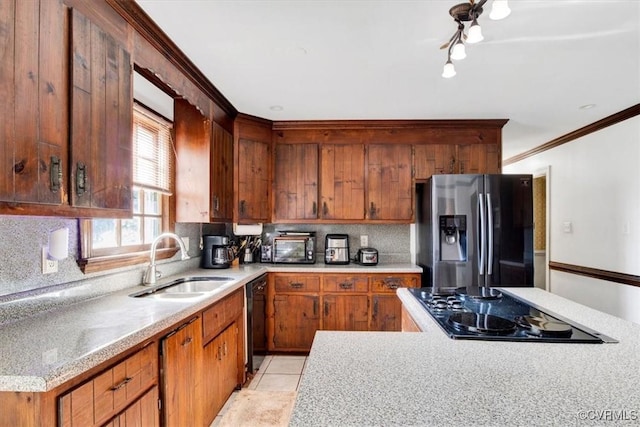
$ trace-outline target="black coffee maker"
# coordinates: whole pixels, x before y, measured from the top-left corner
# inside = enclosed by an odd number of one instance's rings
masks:
[[[209,269],[222,268],[229,268],[235,257],[230,242],[229,236],[213,235],[203,235],[203,250],[201,258],[200,267]]]

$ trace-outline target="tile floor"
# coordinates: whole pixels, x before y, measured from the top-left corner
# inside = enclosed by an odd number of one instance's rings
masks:
[[[295,391],[297,390],[300,379],[307,357],[303,356],[269,355],[265,357],[251,382],[245,387],[250,390],[267,391]],[[230,397],[210,427],[216,427],[224,414],[233,401],[237,392],[236,390]]]

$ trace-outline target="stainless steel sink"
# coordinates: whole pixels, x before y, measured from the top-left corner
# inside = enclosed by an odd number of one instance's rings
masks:
[[[135,297],[152,297],[160,299],[193,299],[206,296],[210,293],[224,286],[235,279],[231,277],[219,276],[204,276],[200,277],[187,277],[178,279],[171,282],[131,294],[128,296]]]

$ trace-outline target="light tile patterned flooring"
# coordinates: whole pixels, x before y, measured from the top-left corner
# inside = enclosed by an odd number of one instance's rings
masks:
[[[305,356],[298,356],[270,355],[265,357],[254,377],[246,388],[250,390],[267,391],[297,391],[300,379],[307,357]],[[210,427],[216,427],[236,396],[237,390],[230,397]]]

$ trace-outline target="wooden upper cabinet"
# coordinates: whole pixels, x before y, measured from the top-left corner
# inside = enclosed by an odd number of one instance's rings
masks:
[[[369,144],[367,148],[367,206],[366,217],[370,220],[410,220],[413,216],[412,150],[411,145],[403,144]]]
[[[68,53],[65,29],[65,9],[61,0],[24,1],[18,0],[5,0],[0,2],[0,90],[1,98],[0,112],[0,201],[59,205],[67,202],[66,188],[68,149]]]
[[[212,197],[211,204],[212,208],[211,213],[211,218],[212,222],[225,221],[231,222],[233,218],[233,174],[234,170],[233,161],[233,135],[218,124],[213,122],[213,139],[211,165],[211,193]]]
[[[127,216],[131,213],[132,189],[132,66],[130,53],[111,36],[79,12],[73,8],[71,16],[71,85],[71,202],[73,206],[98,209],[100,215]]]
[[[210,221],[210,182],[208,178],[210,173],[211,151],[211,122],[198,111],[195,107],[185,100],[178,99],[174,100],[174,119],[176,162],[176,176],[175,180],[176,194],[176,222],[196,222],[205,223]]]
[[[271,157],[271,122],[241,114],[234,120],[234,147],[237,169],[233,174],[237,177],[234,183],[234,192],[236,203],[236,210],[234,214],[234,221],[240,223],[263,222],[270,222],[269,200],[271,183],[270,173]]]
[[[282,144],[275,147],[274,198],[274,220],[316,220],[318,216],[318,181],[319,169],[317,144]]]
[[[322,144],[321,149],[321,156],[320,215],[321,219],[344,220],[357,220],[365,218],[365,149],[363,144]]]
[[[436,174],[450,174],[457,173],[458,169],[457,160],[457,146],[453,144],[423,144],[414,146],[414,159],[415,179],[420,180],[425,180]]]
[[[472,174],[497,174],[501,173],[501,157],[499,144],[466,144],[458,146],[458,157],[459,173]]]

